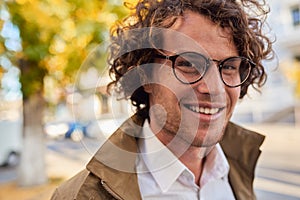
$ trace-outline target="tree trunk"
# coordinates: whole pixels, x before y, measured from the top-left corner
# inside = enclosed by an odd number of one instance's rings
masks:
[[[45,163],[45,152],[46,148],[45,141],[45,136],[42,125],[43,113],[45,106],[45,101],[41,93],[36,93],[38,94],[31,95],[28,99],[24,100],[23,105],[23,148],[21,154],[21,160],[19,168],[18,180],[19,186],[30,186],[43,184],[47,182],[46,168]]]

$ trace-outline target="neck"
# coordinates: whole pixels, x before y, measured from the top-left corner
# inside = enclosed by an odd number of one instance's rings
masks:
[[[190,146],[179,158],[179,160],[194,174],[195,178],[195,182],[198,186],[200,183],[200,179],[202,174],[203,168],[205,161],[205,155],[206,155],[208,150],[207,148],[191,147]],[[171,151],[173,150],[171,149],[170,149]]]
[[[195,182],[198,186],[200,183],[200,179],[202,174],[202,170],[205,162],[205,158],[206,156],[210,151],[213,147],[199,147],[193,146],[189,143],[183,140],[179,137],[175,137],[175,135],[173,134],[167,133],[162,130],[160,130],[156,135],[156,136],[177,158],[194,174],[195,178]]]

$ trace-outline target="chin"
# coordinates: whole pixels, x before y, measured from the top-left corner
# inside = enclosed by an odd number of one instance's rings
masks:
[[[204,130],[203,129],[198,131],[197,135],[194,139],[192,143],[193,146],[206,147],[214,146],[215,145],[221,141],[224,134],[225,127],[217,126],[219,127],[214,127],[210,126],[208,129]]]

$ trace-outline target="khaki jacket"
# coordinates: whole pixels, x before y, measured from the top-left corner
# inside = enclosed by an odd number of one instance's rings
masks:
[[[136,200],[141,199],[138,183],[137,176],[135,172],[135,162],[137,150],[137,141],[135,136],[139,135],[144,119],[136,114],[122,125],[103,145],[94,156],[88,164],[86,169],[82,171],[71,179],[61,185],[54,193],[51,199],[56,200],[104,200],[113,199]],[[240,127],[232,123],[228,123],[221,145],[230,165],[229,177],[229,181],[237,200],[249,200],[256,199],[253,189],[254,172],[257,160],[261,152],[259,148],[264,140],[264,136]]]

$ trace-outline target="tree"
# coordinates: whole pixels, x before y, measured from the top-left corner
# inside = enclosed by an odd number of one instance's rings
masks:
[[[44,141],[42,125],[43,113],[46,103],[44,96],[45,92],[44,81],[46,77],[50,78],[56,81],[62,88],[75,81],[76,73],[86,56],[98,45],[106,41],[107,37],[108,27],[118,18],[126,14],[121,1],[83,0],[8,0],[1,3],[10,14],[12,23],[17,26],[20,32],[22,51],[16,52],[11,50],[4,44],[4,40],[0,39],[0,55],[2,47],[13,56],[9,58],[20,68],[21,72],[20,80],[22,85],[24,117],[24,149],[22,153],[20,176],[20,184],[27,186],[43,183],[46,181],[44,158]],[[105,62],[99,68],[105,68]]]

